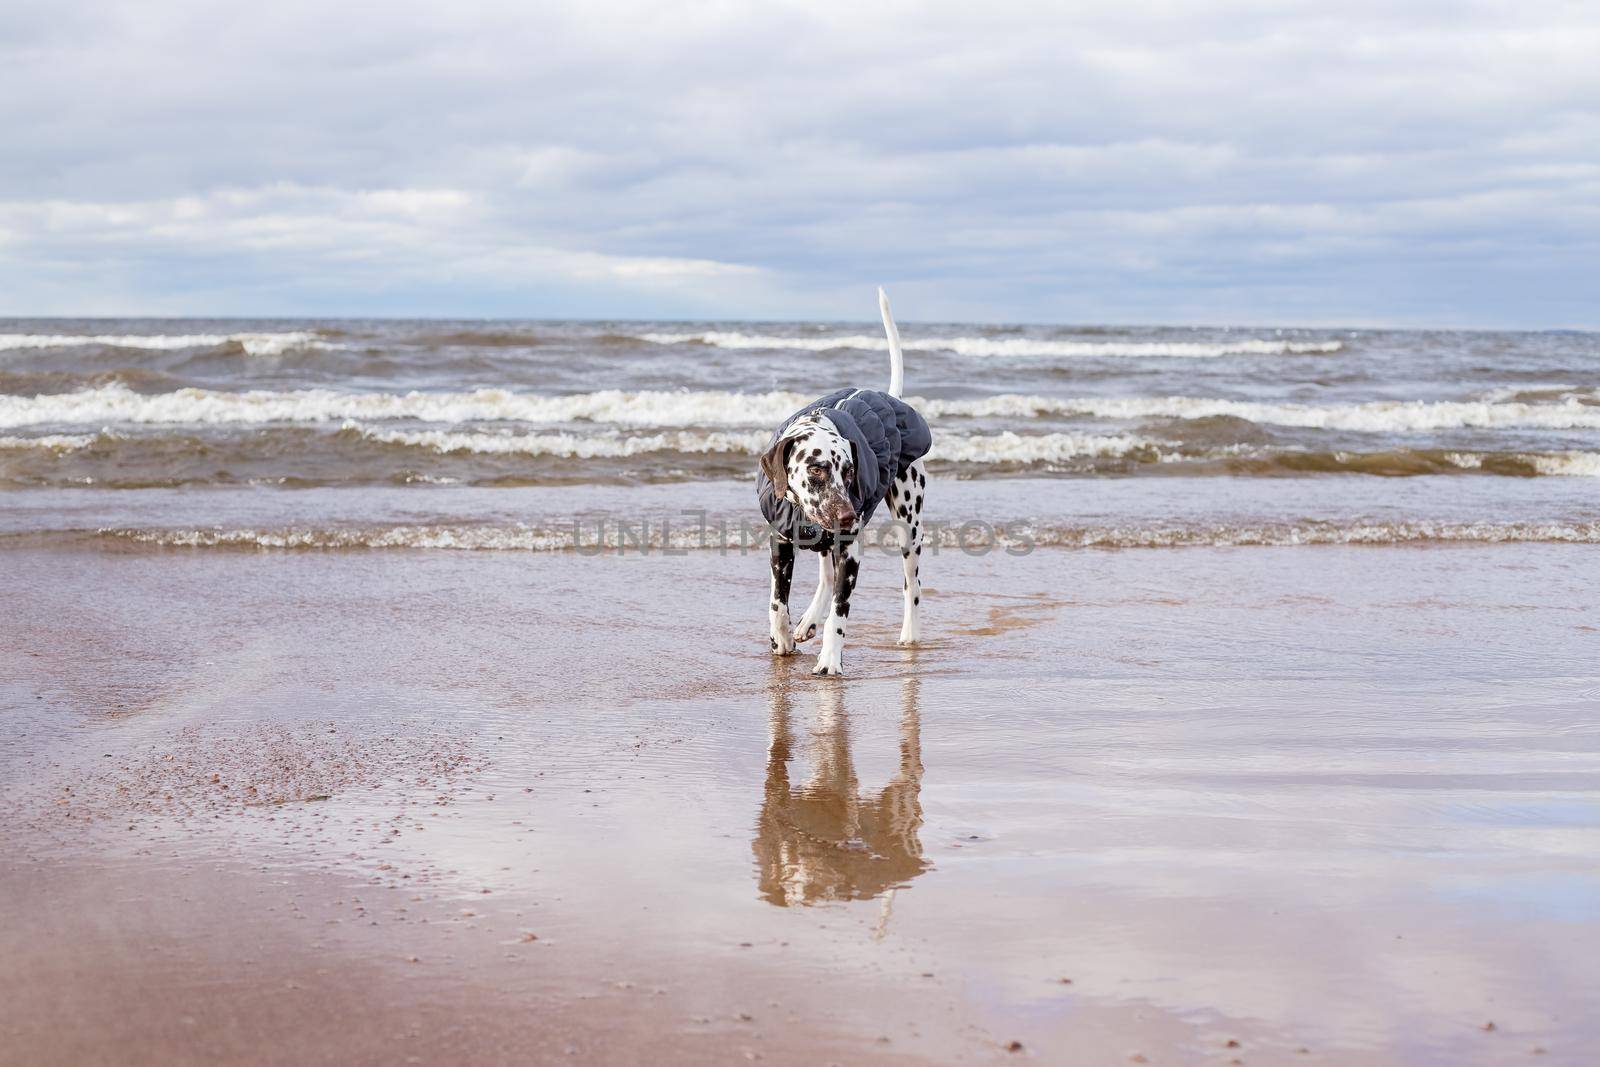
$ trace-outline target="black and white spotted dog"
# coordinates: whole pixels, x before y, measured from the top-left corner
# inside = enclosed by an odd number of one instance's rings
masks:
[[[890,347],[891,377],[888,392],[845,388],[807,405],[780,426],[759,460],[758,491],[763,513],[771,527],[770,645],[774,655],[788,655],[822,629],[822,645],[813,674],[842,675],[842,648],[851,599],[863,553],[859,535],[879,503],[887,500],[901,549],[904,572],[904,608],[900,644],[915,644],[920,638],[920,561],[923,537],[922,513],[927,481],[922,459],[932,443],[926,420],[899,398],[903,387],[903,358],[898,334],[885,293],[879,289],[880,308]],[[791,625],[788,603],[797,548],[819,552],[819,581],[815,596],[798,622]]]

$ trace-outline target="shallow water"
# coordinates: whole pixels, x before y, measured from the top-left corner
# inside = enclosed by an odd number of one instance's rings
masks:
[[[520,1018],[528,1032],[581,1026],[562,1012],[590,1003],[616,1032],[639,1028],[626,1060],[659,1043],[687,1063],[756,1053],[779,1062],[1010,1059],[1009,1042],[1043,1061],[1225,1062],[1235,1040],[1245,1062],[1439,1063],[1582,1062],[1593,1042],[1600,941],[1600,734],[1592,548],[1558,544],[1194,548],[1180,552],[941,553],[928,561],[925,648],[895,649],[899,592],[889,567],[867,562],[841,680],[812,679],[806,661],[766,655],[763,555],[125,550],[94,540],[70,551],[22,541],[6,551],[0,667],[4,667],[7,899],[25,909],[59,871],[106,890],[94,931],[63,917],[53,945],[138,943],[156,921],[137,887],[153,877],[233,879],[215,904],[196,891],[172,950],[198,953],[180,981],[222,1004],[250,980],[203,945],[258,930],[262,956],[364,977],[370,997],[417,956],[429,982],[357,1007],[337,1038],[360,1053],[460,982],[481,982],[456,1019],[469,1035]],[[75,1048],[171,1052],[96,999],[93,981],[62,988],[36,963],[10,972],[76,1014]],[[180,980],[136,954],[112,954],[111,979],[145,984],[158,1006]],[[40,960],[26,913],[7,916],[8,956]],[[26,1049],[51,1046],[29,1017],[12,1022]]]

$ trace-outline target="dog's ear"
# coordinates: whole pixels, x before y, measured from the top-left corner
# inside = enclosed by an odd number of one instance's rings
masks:
[[[761,455],[759,462],[760,468],[771,481],[775,498],[781,500],[785,497],[787,488],[787,461],[795,439],[792,434],[781,437]]]

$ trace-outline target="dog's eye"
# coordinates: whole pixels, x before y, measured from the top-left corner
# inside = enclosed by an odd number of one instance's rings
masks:
[[[811,466],[807,469],[810,480],[817,482],[825,480],[827,475],[825,468],[818,466]]]
[[[853,464],[846,463],[842,470],[843,476],[847,479],[853,477],[854,469]]]

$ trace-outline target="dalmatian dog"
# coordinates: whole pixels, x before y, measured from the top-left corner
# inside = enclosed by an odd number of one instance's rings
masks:
[[[770,648],[774,655],[793,655],[797,645],[821,633],[821,647],[812,674],[842,675],[843,641],[864,549],[859,536],[880,503],[887,503],[904,566],[903,619],[899,642],[907,646],[920,640],[920,563],[923,541],[922,517],[927,481],[923,459],[932,442],[926,421],[900,398],[903,386],[903,354],[886,294],[879,289],[879,302],[892,360],[889,390],[842,389],[808,404],[778,428],[759,460],[758,498],[771,532]],[[798,622],[791,622],[788,604],[797,549],[819,553],[819,577],[816,592]]]

